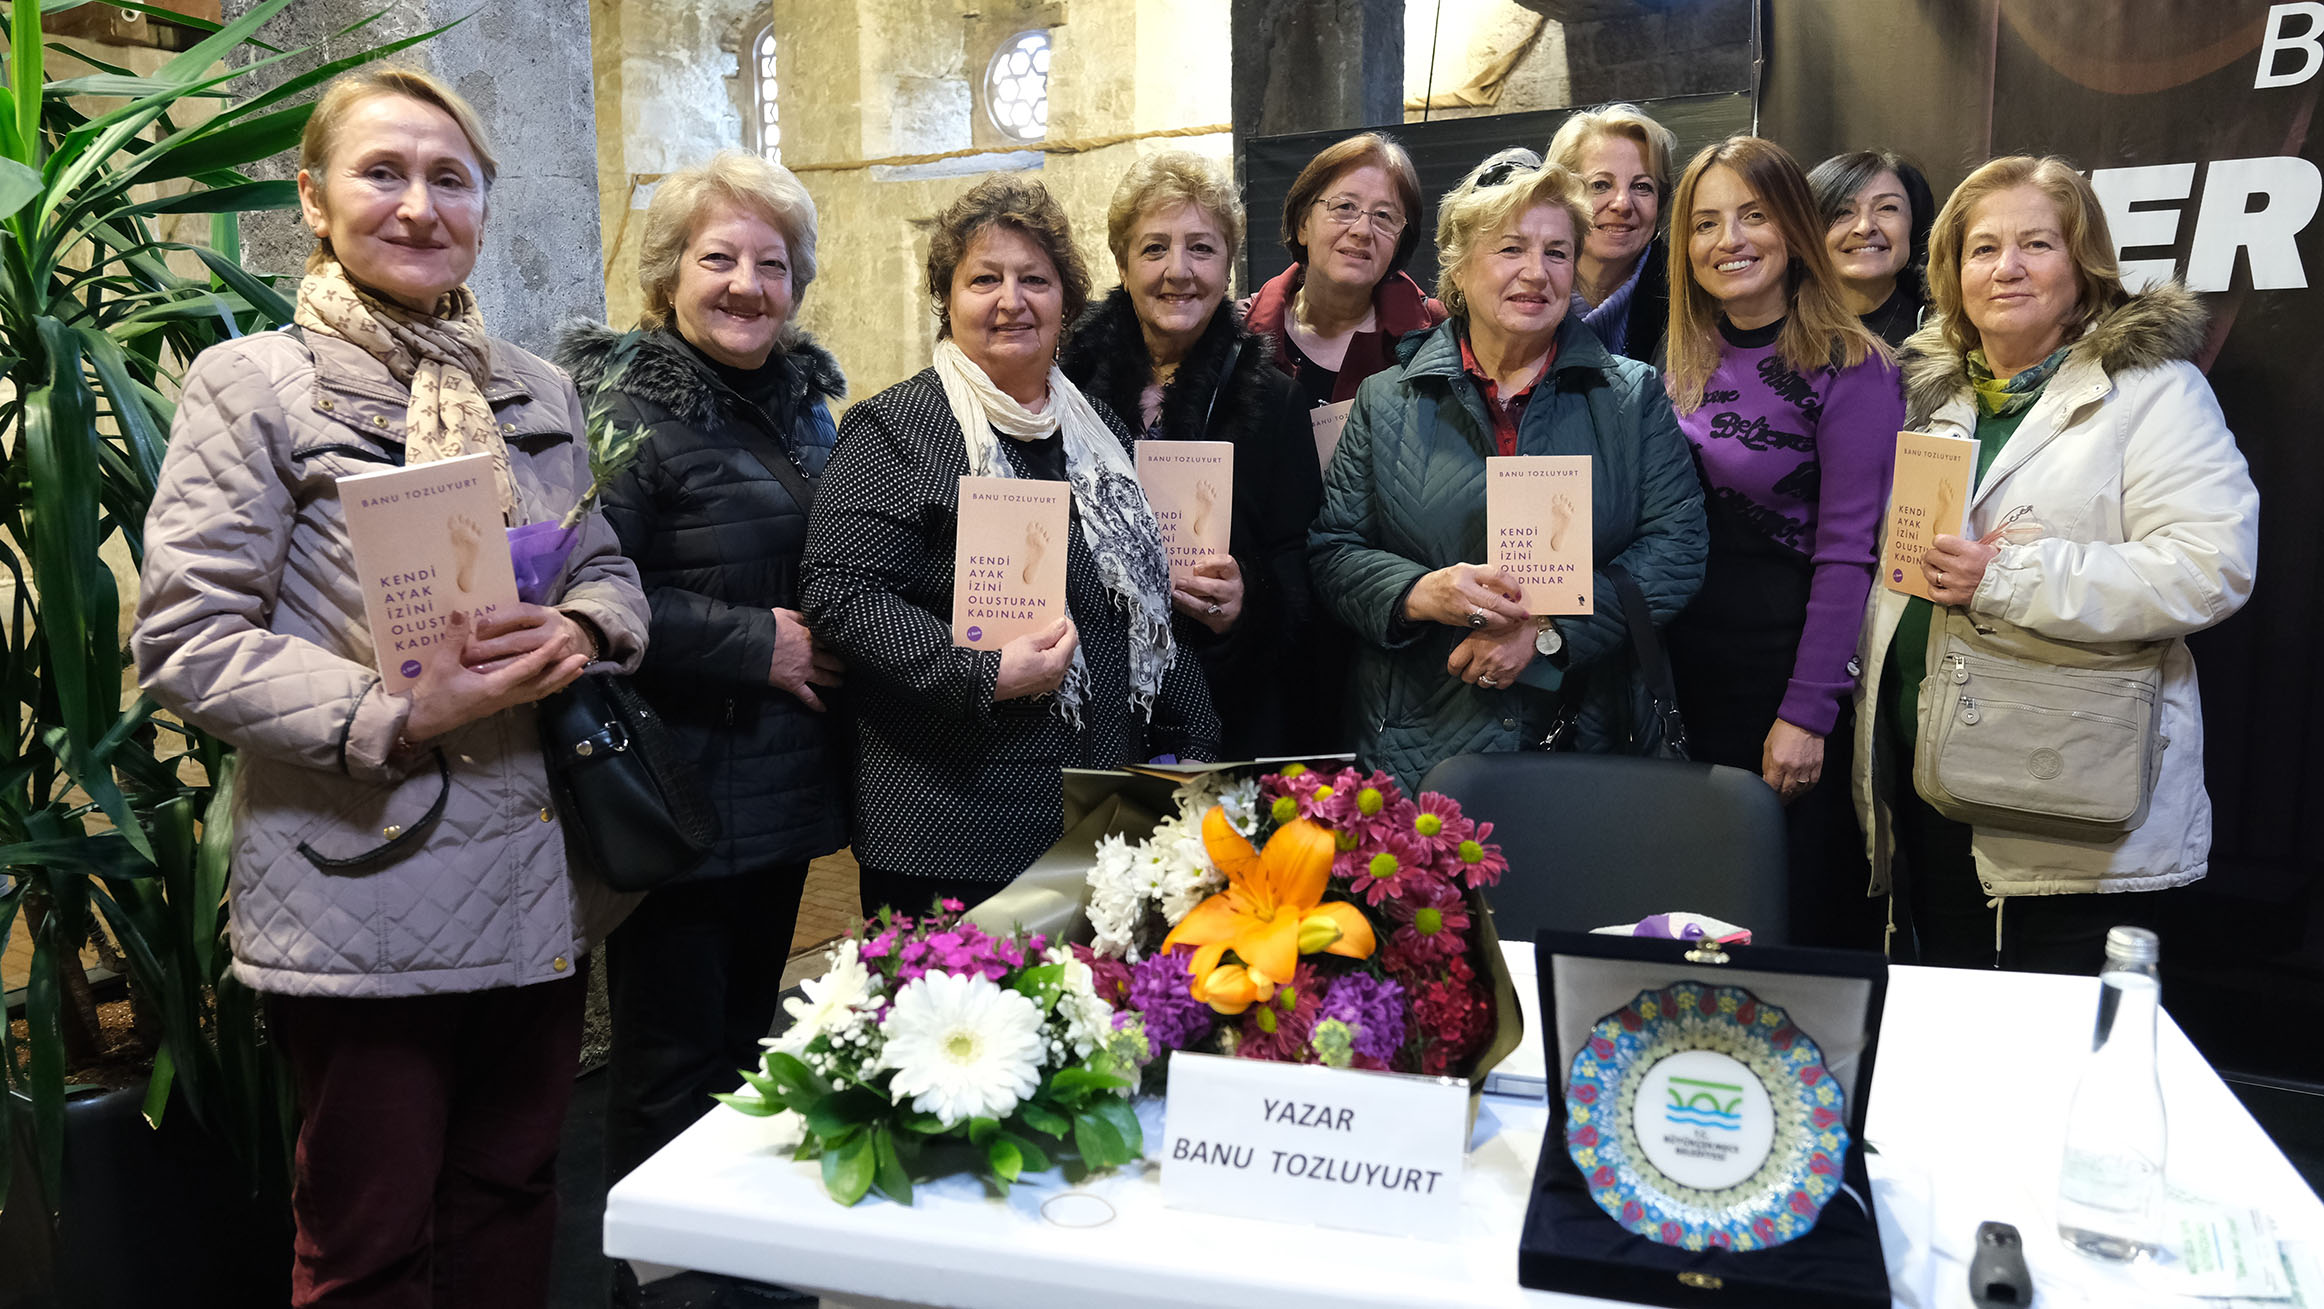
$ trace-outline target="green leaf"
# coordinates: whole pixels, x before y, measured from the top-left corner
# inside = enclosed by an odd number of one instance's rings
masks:
[[[972,1117],[967,1124],[968,1139],[973,1146],[984,1147],[998,1134],[1000,1127],[998,1120],[987,1117]]]
[[[1097,1114],[1084,1112],[1074,1116],[1074,1135],[1075,1147],[1084,1163],[1094,1170],[1114,1167],[1128,1161],[1129,1156],[1120,1134],[1110,1122]]]
[[[1128,1080],[1081,1067],[1061,1068],[1051,1075],[1050,1088],[1053,1096],[1068,1107],[1079,1109],[1093,1094],[1118,1090],[1129,1085]]]
[[[868,1134],[857,1132],[835,1147],[828,1140],[822,1162],[823,1180],[828,1193],[842,1204],[851,1206],[859,1201],[869,1189],[875,1173],[876,1164],[872,1142]]]
[[[297,146],[314,105],[301,104],[215,128],[176,135],[144,153],[125,179],[138,185],[191,176],[266,159]]]
[[[851,1130],[876,1123],[885,1117],[890,1106],[884,1097],[859,1089],[849,1089],[825,1097],[801,1112],[807,1128],[819,1136],[835,1138]]]
[[[139,480],[139,498],[149,504],[156,485],[167,438],[167,419],[152,411],[131,371],[128,356],[108,334],[86,327],[75,327],[75,334],[84,349],[117,423],[127,437]]]
[[[925,1136],[939,1135],[948,1130],[943,1120],[935,1114],[900,1106],[900,1125],[907,1132]]]
[[[156,1053],[146,1095],[141,1106],[142,1115],[149,1127],[157,1130],[161,1127],[175,1075],[175,1061],[166,1045]]]
[[[783,1112],[783,1106],[756,1097],[729,1093],[712,1093],[713,1099],[750,1116],[767,1117]]]
[[[891,1128],[882,1124],[872,1130],[871,1137],[875,1167],[874,1187],[881,1195],[895,1203],[908,1206],[913,1203],[913,1188],[910,1176],[899,1155],[897,1141]]]
[[[1005,1133],[1001,1139],[1014,1145],[1019,1152],[1021,1171],[1029,1173],[1045,1172],[1051,1165],[1048,1156],[1040,1147],[1030,1140],[1012,1133]]]
[[[33,1106],[33,1134],[39,1179],[51,1205],[61,1204],[64,1112],[64,1059],[58,967],[53,943],[54,915],[34,936],[34,955],[26,988],[25,1011],[29,1041],[30,1096]]]
[[[1032,999],[1045,1014],[1053,1008],[1063,988],[1063,965],[1048,964],[1022,970],[1011,984],[1010,988]]]
[[[43,89],[46,96],[52,99],[64,99],[74,97],[112,97],[136,99],[164,92],[182,96],[186,94],[175,81],[166,82],[129,74],[107,72],[98,74],[47,82]],[[230,95],[226,91],[210,90],[191,94],[223,99]]]
[[[1061,1139],[1071,1130],[1071,1122],[1067,1116],[1030,1100],[1020,1103],[1016,1117],[1021,1124],[1035,1132]]]
[[[42,40],[41,10],[38,5],[16,0],[12,7],[10,39],[11,49],[10,79],[15,103],[15,136],[19,162],[38,165],[41,154],[41,133],[40,122],[45,53]]]
[[[260,313],[274,327],[283,327],[292,323],[295,313],[295,305],[254,274],[215,252],[191,246],[193,251],[216,276]]]
[[[1024,1158],[1014,1139],[1004,1134],[995,1136],[985,1145],[987,1160],[993,1174],[1005,1182],[1015,1182],[1019,1178]]]
[[[795,1056],[771,1050],[762,1055],[762,1063],[768,1075],[775,1081],[785,1102],[794,1106],[813,1103],[832,1093],[830,1086]]]
[[[13,159],[0,158],[0,218],[13,216],[41,194],[44,183],[42,176],[38,170]]]
[[[763,1099],[779,1108],[788,1107],[785,1103],[779,1087],[773,1078],[745,1069],[741,1069],[737,1072],[751,1088]]]
[[[1106,1122],[1121,1140],[1125,1154],[1119,1162],[1125,1163],[1143,1157],[1143,1143],[1142,1128],[1131,1101],[1108,1095],[1093,1105],[1088,1112]]]
[[[204,817],[196,864],[194,907],[201,913],[209,929],[195,933],[194,946],[201,976],[214,978],[222,968],[220,928],[230,875],[233,840],[233,806],[238,784],[238,754],[229,754],[212,771],[212,795]]]

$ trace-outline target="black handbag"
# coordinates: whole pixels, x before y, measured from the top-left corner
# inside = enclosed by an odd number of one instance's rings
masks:
[[[1679,711],[1674,680],[1666,651],[1653,627],[1647,601],[1634,579],[1618,564],[1608,564],[1604,570],[1618,598],[1630,641],[1630,655],[1644,688],[1645,710],[1640,713],[1634,688],[1620,698],[1630,710],[1629,736],[1625,752],[1642,757],[1686,761],[1690,758],[1685,726]],[[1555,721],[1539,748],[1552,751],[1577,749],[1578,718],[1587,693],[1584,680],[1569,675],[1566,681],[1567,692]],[[1629,682],[1628,669],[1620,669],[1625,684]]]
[[[699,776],[680,751],[671,729],[625,676],[603,673],[586,675],[540,703],[538,717],[543,753],[559,813],[573,839],[568,843],[588,870],[618,892],[642,892],[690,873],[706,860],[719,836],[720,825]]]

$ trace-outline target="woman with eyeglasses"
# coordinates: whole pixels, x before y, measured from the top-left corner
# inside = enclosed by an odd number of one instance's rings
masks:
[[[1444,322],[1447,311],[1402,270],[1420,241],[1421,192],[1416,170],[1404,148],[1378,133],[1361,133],[1324,149],[1300,172],[1286,197],[1281,236],[1294,261],[1289,269],[1263,285],[1245,307],[1248,328],[1274,340],[1280,366],[1292,376],[1309,407],[1351,401],[1363,380],[1393,366],[1396,338]]]

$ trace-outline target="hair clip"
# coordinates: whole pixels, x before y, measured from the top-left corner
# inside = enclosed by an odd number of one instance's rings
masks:
[[[1511,158],[1494,165],[1479,174],[1474,185],[1479,188],[1501,185],[1519,172],[1527,170],[1528,166],[1522,159]]]

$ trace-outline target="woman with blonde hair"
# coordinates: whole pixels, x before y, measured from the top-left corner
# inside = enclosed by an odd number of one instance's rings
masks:
[[[591,512],[546,605],[521,604],[486,623],[448,615],[466,633],[457,660],[432,660],[408,693],[386,690],[351,555],[339,478],[469,455],[489,455],[503,521],[511,526],[563,519],[590,485],[583,406],[564,373],[487,331],[469,288],[496,166],[473,110],[432,76],[376,67],[336,78],[305,125],[298,178],[302,212],[317,243],[298,293],[295,328],[215,345],[190,366],[151,511],[134,648],[142,683],[158,702],[237,748],[230,903],[236,979],[266,995],[269,1037],[286,1058],[300,1107],[294,1188],[293,1304],[543,1306],[547,1298],[558,1142],[579,1056],[584,989],[576,964],[605,920],[588,909],[611,893],[571,876],[532,707],[595,664],[634,668],[646,644],[646,603],[610,529]]]
[[[1669,275],[1663,201],[1669,195],[1676,142],[1674,134],[1633,104],[1615,103],[1576,113],[1562,123],[1549,144],[1546,157],[1580,177],[1592,216],[1575,269],[1576,310],[1610,351],[1626,357],[1654,362],[1668,323]]]
[[[1677,188],[1671,222],[1685,249],[1675,268],[1665,379],[1704,482],[1711,550],[1702,591],[1669,632],[1673,672],[1694,758],[1759,773],[1786,803],[1791,853],[1791,939],[1794,943],[1879,948],[1880,917],[1869,900],[1851,813],[1839,790],[1848,733],[1840,728],[1854,681],[1849,666],[1875,562],[1876,538],[1903,412],[1900,382],[1885,348],[1843,304],[1808,183],[1789,153],[1762,138],[1732,137],[1697,154]]]
[[[1875,590],[1863,633],[1854,791],[1882,886],[1895,879],[1924,963],[2087,973],[2098,966],[2109,926],[2160,925],[2171,889],[2205,876],[2211,829],[2199,688],[2185,637],[2226,620],[2249,598],[2256,568],[2258,492],[2195,356],[2207,337],[2199,301],[2175,281],[2132,294],[2122,284],[2103,208],[2081,172],[2064,159],[2011,156],[1973,171],[1936,215],[1927,276],[1935,313],[1902,353],[1912,428],[1977,439],[1979,466],[1962,535],[1939,534],[1920,563],[1935,602]],[[2145,801],[2145,821],[2116,834],[2064,835],[2001,819],[1949,817],[1915,789],[1914,763],[1931,745],[1920,703],[1950,629],[1971,653],[1994,648],[2034,662],[2087,669],[2160,664],[2151,737],[2090,735],[2108,716],[2084,715],[2073,733],[1998,710],[1985,726],[2036,775],[2087,777],[2158,750],[2161,761],[2143,775],[2133,762],[2125,802]]]
[[[839,365],[793,324],[816,270],[817,208],[793,174],[755,154],[727,151],[663,179],[647,209],[637,271],[645,305],[638,332],[623,334],[590,322],[568,326],[558,356],[619,428],[643,428],[647,437],[605,494],[605,515],[638,568],[652,612],[651,643],[636,686],[663,716],[699,773],[720,819],[720,840],[699,870],[655,890],[607,943],[613,1032],[606,1131],[608,1181],[619,1180],[702,1114],[752,1060],[776,1013],[782,970],[768,960],[787,951],[809,862],[845,844],[841,755],[825,701],[842,678],[838,660],[802,619],[797,580],[817,483],[837,437],[830,406],[845,393]]]
[[[1623,602],[1604,567],[1618,563],[1631,575],[1658,624],[1684,607],[1702,576],[1702,499],[1669,403],[1650,365],[1613,356],[1570,311],[1573,268],[1589,212],[1571,173],[1512,148],[1481,163],[1439,206],[1440,295],[1454,315],[1445,324],[1401,344],[1402,367],[1361,391],[1326,482],[1325,505],[1310,535],[1310,562],[1320,598],[1360,640],[1350,710],[1359,762],[1391,772],[1412,790],[1434,764],[1457,752],[1510,752],[1538,744],[1566,706],[1577,710],[1583,748],[1606,749],[1636,721],[1637,689],[1629,676],[1583,676],[1606,655],[1620,666],[1628,647]],[[1493,456],[1546,454],[1591,457],[1592,600],[1585,616],[1536,615],[1515,599],[1509,577],[1485,561],[1485,460]]]
[[[1305,560],[1306,535],[1322,495],[1304,406],[1290,380],[1272,364],[1272,347],[1225,300],[1230,262],[1242,236],[1244,213],[1229,180],[1196,154],[1167,150],[1134,163],[1118,184],[1108,211],[1108,242],[1122,284],[1084,313],[1066,343],[1060,366],[1094,401],[1110,406],[1145,440],[1211,440],[1234,445],[1233,485],[1221,496],[1231,514],[1229,550],[1172,576],[1172,596],[1189,647],[1200,657],[1220,720],[1225,758],[1250,759],[1335,749],[1337,704],[1320,703],[1306,680],[1312,664],[1313,604]]]

